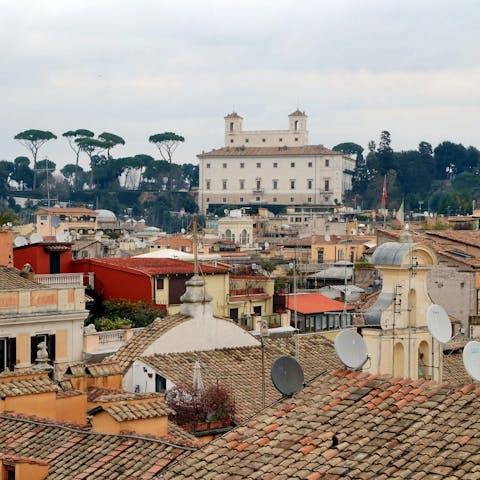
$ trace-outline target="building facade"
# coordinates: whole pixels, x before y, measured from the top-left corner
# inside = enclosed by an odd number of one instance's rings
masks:
[[[244,131],[242,127],[242,117],[235,113],[225,116],[225,147],[198,155],[199,161],[199,205],[202,212],[206,213],[211,205],[246,205],[250,204],[275,205],[322,205],[329,206],[341,204],[345,191],[351,189],[351,178],[356,163],[353,159],[339,152],[330,150],[321,145],[308,145],[307,116],[298,110],[289,115],[289,129],[272,131]]]

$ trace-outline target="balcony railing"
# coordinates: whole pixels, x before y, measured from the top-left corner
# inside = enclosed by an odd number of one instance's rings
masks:
[[[41,284],[51,287],[80,286],[88,286],[93,289],[94,285],[94,272],[90,272],[86,274],[82,273],[71,273],[49,274],[34,274],[34,281]]]

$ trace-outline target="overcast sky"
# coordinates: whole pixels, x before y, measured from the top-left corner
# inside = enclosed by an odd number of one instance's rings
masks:
[[[480,2],[476,0],[329,0],[213,1],[165,0],[0,0],[2,11],[0,19],[1,62],[0,159],[10,160],[28,152],[12,138],[20,131],[33,128],[52,131],[60,138],[45,145],[40,153],[62,166],[74,159],[61,133],[83,127],[99,133],[106,131],[123,136],[127,145],[112,150],[115,157],[144,153],[159,156],[147,138],[152,134],[172,130],[187,139],[177,152],[175,162],[196,162],[196,153],[223,146],[224,116],[234,109],[244,117],[244,129],[287,129],[287,115],[298,107],[307,112],[310,143],[331,147],[343,141],[354,141],[366,147],[369,140],[378,138],[380,130],[389,130],[395,150],[415,148],[422,139],[435,145],[446,139],[479,147],[480,87]]]

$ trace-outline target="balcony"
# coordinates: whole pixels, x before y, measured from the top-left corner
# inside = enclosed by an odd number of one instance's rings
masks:
[[[85,331],[84,335],[83,350],[86,356],[116,352],[119,348],[123,346],[125,342],[143,330],[143,328],[136,328],[132,329],[128,329],[112,330],[108,331],[94,332]]]
[[[253,192],[252,193],[256,195],[260,195],[264,193],[264,189],[255,189],[251,191]]]
[[[38,283],[45,285],[49,287],[56,287],[61,288],[71,286],[87,286],[93,289],[94,287],[94,272],[90,272],[86,274],[82,273],[72,273],[50,274],[35,274],[33,280]]]

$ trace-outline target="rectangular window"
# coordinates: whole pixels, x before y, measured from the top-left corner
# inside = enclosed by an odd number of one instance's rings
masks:
[[[46,216],[48,215],[41,215],[40,218],[41,221],[46,221],[48,217]]]
[[[290,180],[290,189],[295,189],[295,180]]]
[[[239,309],[237,308],[231,308],[230,311],[230,319],[236,322],[238,322],[239,314]]]
[[[240,168],[242,168],[243,169],[245,165],[244,163],[240,163]]]
[[[284,140],[281,138],[279,138],[279,142],[282,142]]]
[[[249,139],[247,137],[245,140],[245,143],[249,143]]]
[[[207,163],[206,166],[207,169],[211,168],[210,167],[210,163]]]
[[[240,179],[239,182],[239,186],[240,190],[243,190],[244,189],[245,181],[244,179]]]
[[[0,372],[8,368],[11,370],[13,370],[16,364],[16,338],[0,338]]]
[[[307,182],[307,187],[308,189],[312,189],[313,185],[313,181],[312,179],[308,179]]]
[[[259,162],[257,162],[256,165],[257,168],[261,168],[261,163]]]
[[[329,167],[329,159],[325,159],[325,167]]]
[[[327,179],[324,181],[325,191],[329,191],[330,189],[330,187],[329,180]]]
[[[240,197],[239,201],[241,202],[239,203],[243,203],[244,201],[244,197]]]
[[[290,202],[293,203],[294,203],[295,199],[294,201],[294,197],[290,197]]]
[[[166,378],[156,373],[155,376],[155,392],[163,393],[166,391],[167,381],[166,383]]]
[[[312,203],[312,197],[308,197],[307,200],[308,203]],[[306,222],[306,219],[305,220]]]
[[[227,163],[223,163],[222,166],[224,169],[227,168]]]
[[[308,167],[311,167],[309,168],[313,167],[313,162],[308,162]]]
[[[156,281],[157,289],[159,290],[163,290],[164,288],[164,280],[163,278],[159,278],[157,277]]]
[[[295,162],[291,162],[291,168],[294,168],[295,166]]]
[[[222,188],[223,190],[227,190],[227,180],[223,179],[225,180],[222,180]]]
[[[261,180],[257,179],[256,182],[256,189],[259,190],[261,189]]]
[[[48,354],[48,360],[52,362],[56,359],[55,350],[55,335],[42,334],[40,335],[36,335],[31,337],[31,365],[35,364],[35,361],[37,357],[38,351],[38,347],[41,342],[45,342]]]
[[[205,184],[206,186],[206,190],[210,190],[211,186],[211,182],[210,180],[206,180]]]
[[[222,200],[223,203],[226,203],[227,202],[227,198],[225,197],[223,197]]]
[[[278,163],[276,162],[273,163],[273,168],[278,168]]]
[[[260,197],[258,195],[256,198],[256,201],[260,201]]]
[[[298,137],[295,137],[294,141],[297,142],[298,142]]]
[[[274,179],[273,182],[273,189],[276,190],[278,189],[278,179]]]
[[[262,307],[260,306],[255,306],[254,308],[253,306],[253,311],[256,315],[260,315],[261,317],[262,313]]]
[[[273,199],[272,199],[275,204],[277,201],[277,197],[273,197]]]

